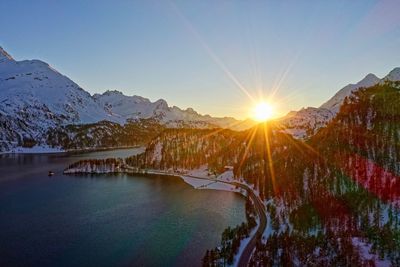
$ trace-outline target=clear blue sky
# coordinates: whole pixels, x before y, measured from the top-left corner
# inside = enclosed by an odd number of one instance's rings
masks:
[[[370,72],[382,76],[400,64],[400,1],[374,1],[370,0],[348,1],[163,1],[83,1],[1,0],[0,5],[0,45],[18,60],[38,58],[45,61],[92,93],[113,89],[119,90],[129,95],[136,94],[155,100],[163,97],[170,104],[185,108],[189,106],[200,112],[220,116],[227,115],[243,118],[247,116],[251,102],[239,86],[248,91],[254,98],[258,98],[261,90],[267,97],[277,87],[274,99],[278,104],[281,113],[307,106],[319,106],[347,83],[358,81]]]

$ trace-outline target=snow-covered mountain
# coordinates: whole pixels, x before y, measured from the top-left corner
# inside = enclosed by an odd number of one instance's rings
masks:
[[[278,120],[282,127],[283,131],[289,133],[294,137],[300,139],[305,139],[316,133],[316,131],[322,127],[326,126],[328,122],[332,120],[339,111],[346,97],[350,96],[354,92],[361,88],[365,88],[370,87],[379,83],[383,83],[386,81],[400,81],[400,68],[395,68],[387,75],[384,78],[380,79],[375,75],[371,73],[365,76],[362,80],[355,84],[349,84],[341,89],[330,99],[318,108],[310,107],[301,109],[300,111],[292,111],[282,118]]]
[[[148,99],[140,96],[127,96],[118,91],[108,91],[102,94],[96,94],[92,97],[98,102],[111,117],[122,119],[123,121],[128,120],[155,118],[164,124],[170,127],[187,127],[204,128],[215,127],[234,128],[238,125],[241,125],[239,121],[231,117],[217,118],[206,115],[201,115],[191,108],[183,110],[176,106],[170,107],[165,100],[162,99],[152,102]]]
[[[107,119],[108,115],[94,100],[89,93],[85,91],[67,77],[58,72],[46,63],[39,60],[32,60],[16,61],[10,56],[4,50],[0,48],[0,87],[1,91],[0,98],[0,110],[3,114],[14,115],[20,118],[29,119],[41,120],[43,124],[53,124],[57,122],[70,123],[86,123],[95,122],[100,120]]]
[[[335,114],[328,109],[321,108],[307,107],[309,108],[304,108],[298,111],[294,111],[290,112],[283,118],[279,120],[279,124],[281,125],[282,131],[287,133],[298,139],[305,139],[313,134],[320,128],[324,126],[333,118],[334,115]]]
[[[219,127],[236,127],[240,122],[232,118],[215,118],[208,115],[201,115],[190,108],[183,110],[177,107],[169,107],[166,101],[161,99],[154,102],[139,96],[126,96],[116,91],[108,91],[101,95],[97,94],[93,96],[71,80],[57,71],[48,64],[39,60],[29,60],[17,61],[2,48],[0,48],[0,151],[9,150],[16,146],[20,146],[28,139],[40,144],[45,143],[45,135],[50,128],[55,128],[71,124],[83,124],[94,123],[104,120],[123,124],[128,120],[148,119],[152,118],[169,127],[196,127],[200,128]]]
[[[104,110],[92,97],[89,93],[85,91],[67,77],[58,72],[46,63],[39,60],[31,60],[17,61],[12,58],[4,49],[0,48],[0,126],[1,130],[0,137],[2,150],[6,150],[23,143],[23,140],[34,140],[39,143],[43,142],[43,136],[49,128],[67,124],[78,124],[95,122],[106,119],[109,115]]]
[[[396,67],[398,68],[395,68],[387,75],[382,79],[382,82],[387,81],[400,81],[400,67]]]
[[[376,76],[374,74],[370,73],[362,79],[362,80],[355,84],[350,84],[346,86],[340,90],[330,99],[322,105],[319,107],[322,109],[327,109],[334,113],[335,114],[339,111],[340,107],[347,96],[351,95],[352,92],[360,88],[364,87],[364,88],[372,86],[380,82],[380,79]]]

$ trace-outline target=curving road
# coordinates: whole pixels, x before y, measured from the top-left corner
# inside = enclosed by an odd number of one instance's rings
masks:
[[[258,228],[256,232],[248,243],[240,256],[237,266],[242,267],[248,266],[251,256],[252,252],[253,252],[258,241],[261,240],[263,234],[266,228],[267,223],[266,216],[265,207],[259,197],[255,195],[253,190],[246,185],[235,182],[231,183],[235,185],[244,189],[248,192],[249,197],[252,199],[255,206],[256,211],[258,214],[260,221]]]

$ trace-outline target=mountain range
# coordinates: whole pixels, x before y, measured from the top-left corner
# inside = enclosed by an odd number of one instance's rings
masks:
[[[199,114],[191,108],[184,110],[177,107],[171,107],[162,99],[153,102],[140,96],[127,96],[117,91],[113,91],[92,95],[44,62],[37,60],[15,61],[6,51],[0,49],[0,151],[13,151],[26,148],[45,147],[66,150],[73,149],[146,145],[145,152],[124,159],[100,161],[105,169],[113,169],[116,161],[134,170],[160,170],[169,172],[195,170],[206,167],[209,173],[222,174],[229,167],[232,179],[250,186],[265,205],[268,225],[251,256],[249,266],[400,266],[400,129],[400,68],[396,68],[382,78],[369,74],[357,83],[348,85],[341,89],[330,99],[318,108],[310,107],[291,112],[282,118],[250,127],[254,122],[236,120],[232,118],[217,118]],[[79,168],[90,171],[97,168],[98,161],[84,160],[73,164],[68,168]],[[212,266],[226,261],[222,253],[212,260]],[[248,128],[242,131],[232,129],[234,124]]]
[[[110,142],[100,142],[88,132],[96,132],[96,138],[101,137],[105,140],[110,140],[110,136],[120,135],[122,137],[131,136],[136,142],[130,141],[112,144],[119,146],[135,144],[140,141],[137,136],[133,137],[127,130],[131,128],[141,129],[158,124],[157,129],[170,128],[226,128],[236,130],[244,130],[253,126],[257,123],[249,119],[242,121],[230,117],[218,118],[207,115],[202,115],[191,108],[184,109],[174,106],[170,107],[166,101],[162,99],[152,102],[148,99],[140,96],[127,96],[118,91],[107,91],[102,94],[96,94],[92,95],[70,79],[60,73],[45,62],[38,60],[29,60],[17,61],[0,46],[0,152],[9,151],[25,151],[20,147],[54,147],[58,149],[77,148],[84,146],[108,146]],[[290,112],[285,116],[277,120],[282,131],[290,134],[294,137],[300,139],[308,139],[335,117],[346,97],[361,88],[369,87],[387,80],[392,81],[400,81],[400,68],[395,68],[381,80],[373,74],[369,74],[356,84],[350,84],[341,89],[329,100],[318,108],[309,107]],[[140,132],[139,136],[147,136],[148,129]]]
[[[280,121],[272,121],[241,132],[226,130],[217,132],[205,129],[199,130],[181,129],[167,130],[150,142],[144,153],[130,157],[125,162],[140,169],[175,170],[190,170],[207,166],[209,173],[223,173],[227,165],[233,167],[234,179],[251,185],[263,200],[267,211],[268,229],[253,253],[249,266],[400,266],[400,110],[398,104],[400,100],[400,81],[396,81],[399,69],[395,70],[372,86],[359,88],[355,85],[346,89],[354,90],[349,96],[344,89],[338,96],[348,95],[340,103],[340,107],[332,119],[305,142],[294,138],[281,130]]]
[[[338,93],[337,98],[324,106],[339,108],[336,114],[322,127],[306,141],[296,139],[284,132],[280,121],[271,121],[259,124],[245,131],[202,129],[166,129],[149,142],[144,152],[124,159],[92,160],[79,161],[67,167],[66,172],[74,173],[113,172],[116,166],[144,173],[150,170],[177,174],[191,171],[206,170],[209,176],[215,174],[249,185],[264,203],[268,223],[252,254],[249,266],[400,266],[400,81],[395,81],[399,70],[395,69],[387,76],[368,88],[362,82]],[[204,266],[222,266],[228,258],[226,253],[216,253]],[[320,110],[332,111],[326,108],[313,108],[308,114]],[[222,235],[221,247],[227,239]]]
[[[330,99],[319,107],[318,108],[312,107],[304,108],[298,111],[292,111],[282,118],[278,119],[284,132],[291,134],[294,137],[298,139],[308,139],[320,129],[328,124],[336,115],[339,111],[346,97],[348,97],[353,93],[361,88],[366,88],[387,81],[400,81],[400,67],[393,69],[391,72],[381,79],[371,73],[367,75],[360,81],[355,84],[349,84],[341,89]]]
[[[232,117],[218,118],[199,114],[191,108],[183,110],[175,106],[171,107],[162,98],[152,103],[149,99],[138,96],[127,96],[117,91],[108,91],[102,94],[92,95],[86,91],[70,79],[60,73],[45,62],[38,60],[29,60],[17,61],[0,46],[0,130],[0,151],[8,151],[30,144],[37,144],[45,147],[48,143],[49,129],[60,129],[68,125],[94,124],[104,120],[122,125],[150,119],[154,120],[167,127],[215,128],[220,127],[232,128],[239,130],[248,127]]]

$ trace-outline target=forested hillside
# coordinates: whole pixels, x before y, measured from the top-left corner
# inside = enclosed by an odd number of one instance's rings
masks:
[[[47,143],[52,146],[62,146],[60,147],[67,150],[72,149],[94,148],[105,147],[117,147],[130,146],[145,145],[162,132],[166,128],[153,119],[142,119],[134,121],[130,121],[123,125],[122,125],[108,121],[103,121],[91,124],[73,125],[69,125],[57,128],[52,128],[47,131]]]
[[[13,152],[36,146],[43,149],[49,148],[68,149],[73,148],[84,149],[88,147],[95,148],[102,146],[122,146],[139,143],[144,144],[156,135],[152,134],[146,135],[144,139],[137,139],[146,129],[131,126],[131,121],[155,121],[163,127],[176,128],[190,127],[195,128],[207,128],[216,127],[242,129],[248,129],[253,124],[239,121],[231,117],[218,118],[200,114],[191,108],[183,110],[176,106],[170,107],[166,101],[162,99],[152,102],[148,99],[137,95],[128,96],[118,91],[107,91],[102,94],[92,95],[70,79],[59,72],[45,62],[38,60],[29,60],[17,61],[0,46],[0,152]],[[92,131],[102,140],[96,140],[90,135]],[[117,140],[108,139],[110,132]],[[86,129],[89,136],[84,136]],[[100,130],[104,128],[108,128],[104,132]],[[159,133],[156,128],[154,133]],[[135,134],[137,129],[140,134]]]
[[[258,266],[295,263],[313,265],[331,264],[348,265],[363,265],[385,261],[394,265],[400,265],[399,195],[400,185],[399,139],[400,135],[400,98],[399,83],[387,82],[365,89],[359,90],[346,99],[337,116],[328,126],[320,130],[307,142],[299,141],[282,132],[280,124],[272,122],[259,125],[245,132],[236,132],[224,130],[168,130],[152,141],[144,154],[129,158],[128,164],[145,168],[170,169],[193,169],[208,163],[210,170],[218,172],[226,165],[233,165],[236,178],[241,179],[254,186],[266,203],[270,218],[270,234],[265,243],[260,243],[251,264]]]
[[[159,136],[150,142],[144,154],[131,157],[127,159],[127,163],[134,166],[138,166],[142,168],[171,169],[194,169],[206,164],[208,164],[210,170],[220,172],[222,171],[225,165],[234,164],[237,160],[240,149],[244,147],[243,138],[245,133],[224,129],[167,129]]]
[[[400,226],[399,207],[400,193],[399,163],[400,111],[398,104],[400,100],[399,82],[387,82],[365,89],[359,90],[346,99],[337,116],[327,127],[322,129],[307,143],[301,146],[305,153],[311,153],[315,156],[300,157],[295,161],[290,162],[290,167],[286,167],[289,162],[279,163],[279,158],[274,157],[269,173],[275,170],[275,181],[280,184],[284,173],[290,173],[284,191],[290,198],[282,196],[282,185],[274,194],[274,202],[281,203],[277,206],[268,205],[274,230],[267,242],[258,246],[252,265],[257,266],[264,266],[297,262],[309,265],[371,265],[389,263],[397,267],[400,263]],[[264,183],[267,196],[271,190],[269,184]],[[285,221],[290,227],[281,229]],[[266,180],[273,179],[268,174]],[[249,176],[242,172],[243,178]]]

